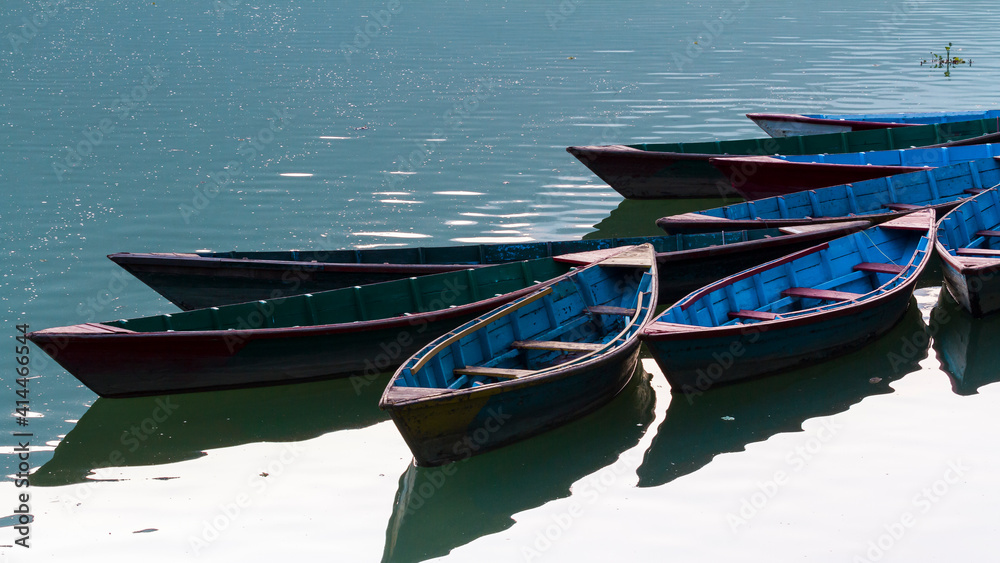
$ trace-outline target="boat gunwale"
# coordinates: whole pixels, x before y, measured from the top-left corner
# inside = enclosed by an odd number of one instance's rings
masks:
[[[942,228],[946,221],[959,211],[963,205],[972,204],[982,197],[995,191],[1000,193],[1000,184],[985,190],[979,194],[968,198],[960,205],[946,214],[935,224],[933,236],[935,251],[946,266],[965,276],[973,276],[991,272],[1000,271],[1000,256],[989,263],[973,264],[963,263],[961,257],[951,254],[951,250],[955,250],[945,243]]]

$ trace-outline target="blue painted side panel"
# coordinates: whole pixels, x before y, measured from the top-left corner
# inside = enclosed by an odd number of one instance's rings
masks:
[[[1000,117],[1000,110],[989,110],[985,111],[934,112],[871,113],[867,114],[802,114],[808,117],[823,119],[896,123],[919,124],[945,123],[981,119],[990,119]]]
[[[1000,143],[951,147],[921,148],[899,150],[858,152],[837,154],[799,155],[782,155],[774,157],[791,162],[860,165],[893,166],[922,166],[935,167],[946,166],[978,159],[1000,156]]]
[[[902,203],[917,205],[935,205],[960,200],[970,195],[964,191],[971,188],[988,188],[1000,183],[1000,164],[995,159],[987,158],[928,170],[823,188],[741,203],[695,212],[697,214],[736,220],[806,218],[860,216],[871,215],[886,212],[885,204]]]

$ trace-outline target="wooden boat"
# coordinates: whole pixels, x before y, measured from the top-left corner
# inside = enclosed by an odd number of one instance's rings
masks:
[[[544,289],[491,312],[443,335],[408,359],[394,374],[378,406],[388,411],[419,465],[432,466],[459,460],[532,436],[580,417],[607,403],[627,384],[635,370],[639,351],[638,334],[654,314],[657,291],[656,264],[650,244],[627,248],[610,257],[549,282]]]
[[[750,113],[746,115],[769,135],[776,138],[794,136],[824,134],[889,128],[908,127],[931,124],[982,119],[997,119],[1000,115],[1000,110],[981,111],[912,112],[906,113],[836,114],[792,114],[770,113]]]
[[[732,187],[748,200],[758,199],[824,187],[916,171],[931,167],[945,166],[978,159],[1000,156],[1000,143],[955,147],[947,147],[821,155],[729,157],[714,158],[709,161],[730,180]]]
[[[682,235],[502,244],[360,250],[262,252],[111,254],[110,258],[173,303],[186,310],[331,290],[442,272],[479,268],[495,264],[648,243],[656,249],[660,284],[660,301],[675,299],[703,285],[752,266],[869,226],[864,220],[789,232],[775,228]]]
[[[693,293],[674,304],[643,330],[641,336],[675,392],[702,393],[714,386],[768,374],[802,364],[827,359],[864,344],[889,330],[905,313],[919,275],[931,258],[930,237],[934,224],[934,211],[925,210],[798,252],[719,281]]]
[[[966,198],[1000,183],[1000,163],[995,159],[981,159],[959,164],[795,193],[661,218],[656,224],[670,234],[798,225],[814,225],[851,219],[865,219],[875,224],[887,221],[901,214],[925,208],[934,209],[940,213],[950,210]]]
[[[942,270],[946,288],[959,303],[975,317],[981,317],[1000,310],[1000,190],[993,188],[968,200],[943,217],[937,227],[935,237],[935,247],[942,261]]]
[[[570,272],[571,265],[546,258],[318,293],[139,318],[52,328],[30,333],[28,337],[98,395],[109,397],[145,395],[296,382],[360,374],[358,385],[366,385],[381,372],[390,371],[427,343],[460,324],[541,288],[546,281]]]
[[[594,146],[573,146],[566,149],[624,197],[637,199],[730,197],[738,195],[725,177],[708,160],[713,157],[781,154],[792,155],[888,150],[933,146],[951,146],[1000,142],[1000,121],[991,119],[893,129],[862,131],[780,139],[768,138],[685,143]]]

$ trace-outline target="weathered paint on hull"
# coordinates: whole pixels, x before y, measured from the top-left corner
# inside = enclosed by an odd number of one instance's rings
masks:
[[[31,333],[32,340],[95,393],[104,397],[122,397],[280,384],[357,375],[369,382],[379,373],[392,370],[429,342],[457,326],[532,291],[523,290],[463,308],[460,313],[444,313],[392,319],[373,326],[358,327],[353,324],[275,329],[112,334],[96,336]]]
[[[714,386],[765,375],[809,362],[825,360],[861,346],[891,329],[903,316],[909,303],[916,280],[915,275],[912,280],[894,290],[891,296],[829,314],[820,320],[797,322],[769,322],[746,325],[741,334],[729,334],[717,337],[705,337],[706,332],[694,331],[673,338],[649,336],[643,338],[673,390],[688,393],[704,392]]]
[[[431,466],[457,461],[536,435],[580,417],[604,405],[617,395],[631,379],[637,365],[639,342],[635,341],[587,365],[584,369],[571,368],[560,374],[520,380],[519,385],[497,386],[494,390],[483,387],[452,394],[439,401],[426,401],[409,405],[399,405],[389,411],[394,421],[410,448],[418,465]]]
[[[786,118],[770,117],[763,117],[756,114],[747,114],[758,126],[770,136],[776,138],[809,135],[836,133],[912,126],[910,124],[824,119],[808,118],[804,116],[790,115]],[[792,119],[801,117],[803,119]]]
[[[964,271],[957,268],[953,260],[942,259],[942,271],[946,288],[958,303],[962,305],[972,316],[979,318],[1000,311],[1000,264],[992,268],[984,268],[968,269]]]

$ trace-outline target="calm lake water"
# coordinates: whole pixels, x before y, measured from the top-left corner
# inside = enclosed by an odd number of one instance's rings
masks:
[[[997,551],[1000,453],[996,431],[1000,407],[998,319],[971,320],[940,293],[939,270],[926,276],[905,319],[890,335],[843,359],[687,399],[672,395],[654,363],[646,359],[627,390],[600,412],[540,437],[445,468],[415,469],[406,445],[376,403],[389,375],[358,389],[349,380],[247,390],[125,400],[100,399],[33,348],[29,427],[15,426],[14,325],[27,322],[32,329],[168,312],[174,307],[104,258],[111,252],[352,248],[656,234],[654,218],[721,202],[626,202],[563,150],[568,145],[764,136],[743,114],[750,111],[837,112],[994,108],[1000,69],[1000,13],[991,2],[849,0],[825,5],[790,1],[662,2],[565,0],[533,2],[263,2],[32,2],[8,0],[0,11],[4,39],[0,57],[2,223],[4,231],[2,290],[6,405],[0,511],[0,552],[10,561],[182,560],[483,561],[895,561],[984,560]],[[14,546],[17,460],[12,431],[31,431],[31,549]],[[919,64],[949,44],[974,64],[946,71]]]

